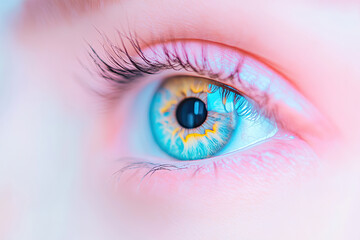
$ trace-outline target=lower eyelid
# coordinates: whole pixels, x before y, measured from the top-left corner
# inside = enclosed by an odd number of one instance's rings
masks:
[[[123,185],[122,189],[154,195],[161,197],[178,196],[198,195],[208,194],[209,189],[218,188],[219,193],[224,192],[226,188],[235,188],[241,192],[249,190],[256,192],[261,189],[258,193],[271,190],[268,188],[282,179],[288,182],[299,177],[307,176],[312,174],[319,163],[316,156],[308,145],[303,141],[295,137],[284,136],[280,137],[274,137],[270,140],[245,150],[216,157],[201,162],[197,161],[195,163],[172,165],[156,165],[148,165],[144,164],[134,168],[130,168],[124,171],[120,171],[115,174],[116,184]],[[247,198],[250,196],[242,196]]]

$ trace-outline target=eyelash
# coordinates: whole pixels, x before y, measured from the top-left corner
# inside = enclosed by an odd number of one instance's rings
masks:
[[[201,49],[201,64],[195,60],[195,64],[191,62],[185,44],[181,44],[181,53],[175,44],[171,45],[175,51],[171,52],[168,50],[169,42],[164,42],[156,45],[161,47],[165,57],[158,59],[151,59],[146,56],[137,38],[133,36],[120,37],[120,44],[113,44],[107,37],[103,35],[104,41],[102,45],[105,54],[101,56],[89,43],[89,55],[92,61],[95,63],[98,75],[111,83],[115,83],[116,89],[120,89],[120,92],[146,76],[160,73],[161,71],[172,70],[178,71],[183,70],[200,75],[207,78],[217,84],[214,88],[225,89],[221,93],[222,98],[225,99],[231,94],[235,93],[239,94],[239,98],[234,98],[234,105],[238,104],[238,108],[243,111],[238,111],[239,115],[255,120],[263,115],[270,120],[281,124],[281,120],[276,116],[276,107],[268,102],[270,96],[265,92],[259,90],[242,82],[239,75],[243,63],[243,59],[237,59],[238,62],[232,72],[225,74],[221,71],[214,72],[208,62],[206,51],[205,47]],[[203,168],[202,164],[196,165],[188,163],[183,163],[169,164],[149,162],[143,159],[132,159],[124,158],[120,160],[128,163],[118,171],[114,173],[114,177],[120,177],[128,170],[135,170],[144,171],[142,179],[150,177],[156,172],[165,170],[169,171],[189,169],[190,164],[195,172]],[[236,81],[242,92],[224,83],[233,83]],[[153,48],[147,48],[156,56],[158,56]],[[125,43],[126,39],[131,44],[129,49]],[[130,48],[134,50],[134,55],[130,54]],[[218,89],[211,89],[215,91]]]
[[[236,172],[232,167],[246,168],[250,165],[258,164],[259,169],[271,169],[279,163],[287,162],[285,155],[291,156],[300,153],[292,144],[295,134],[288,126],[287,118],[277,100],[277,95],[269,91],[279,86],[277,81],[272,81],[272,75],[269,75],[270,82],[261,86],[248,84],[246,76],[241,74],[243,69],[246,73],[248,59],[252,61],[251,55],[247,59],[235,58],[232,67],[225,69],[226,65],[222,64],[218,70],[208,63],[208,55],[210,60],[213,55],[200,48],[204,42],[200,42],[196,62],[191,55],[191,48],[186,48],[181,40],[178,46],[182,51],[174,51],[176,45],[171,42],[159,42],[153,48],[149,47],[143,50],[137,38],[132,37],[120,38],[120,44],[112,43],[108,38],[104,37],[104,41],[98,52],[90,44],[88,54],[95,65],[90,69],[90,73],[96,74],[100,81],[107,80],[107,84],[101,85],[116,91],[104,93],[106,104],[108,99],[113,100],[117,100],[123,91],[148,75],[159,74],[162,78],[161,72],[167,70],[179,71],[183,70],[209,78],[222,87],[227,87],[221,95],[224,100],[231,92],[238,92],[242,98],[249,99],[253,106],[250,116],[255,118],[259,116],[265,117],[274,122],[283,131],[290,134],[276,136],[274,143],[269,143],[263,148],[247,151],[241,153],[224,156],[214,156],[214,158],[191,162],[167,161],[167,159],[155,156],[145,157],[141,155],[121,154],[116,150],[113,156],[119,164],[112,171],[112,177],[115,184],[134,179],[138,189],[154,181],[166,183],[168,179],[192,179],[205,173],[217,178],[218,169],[226,169],[230,172]],[[160,58],[155,58],[159,56],[153,51],[160,49],[159,53],[165,55]],[[171,52],[166,48],[175,46]],[[255,58],[255,66],[256,68],[258,62]],[[135,92],[141,88],[136,86]],[[289,95],[292,91],[284,92]],[[111,94],[116,94],[113,99]],[[244,56],[241,52],[238,56]],[[118,104],[118,101],[110,103]],[[241,115],[247,115],[244,111]],[[151,54],[156,55],[153,59]],[[215,49],[209,44],[210,48]]]
[[[141,170],[146,169],[146,170],[142,176],[142,180],[149,176],[150,177],[155,173],[158,171],[168,171],[185,170],[189,168],[184,164],[180,166],[179,166],[172,164],[165,164],[148,162],[144,161],[141,159],[140,161],[132,162],[128,164],[124,167],[114,173],[114,177],[117,178],[121,178],[123,173],[129,170]],[[193,171],[196,172],[197,168]]]
[[[120,45],[113,44],[107,37],[103,35],[104,42],[103,47],[106,55],[102,58],[93,47],[89,45],[90,50],[89,55],[97,67],[97,73],[103,78],[117,84],[120,89],[132,84],[146,75],[152,75],[167,70],[173,70],[178,71],[183,70],[207,77],[215,83],[211,91],[215,91],[220,90],[223,101],[230,95],[235,93],[234,101],[234,105],[239,116],[247,117],[249,119],[255,120],[264,115],[269,118],[274,117],[269,110],[263,107],[267,106],[268,98],[266,93],[258,94],[258,101],[252,101],[242,93],[224,84],[211,79],[216,79],[222,82],[234,82],[237,77],[243,63],[243,59],[239,59],[237,65],[234,70],[225,76],[221,71],[216,73],[209,67],[205,45],[202,49],[201,56],[202,65],[195,58],[195,64],[191,63],[189,56],[184,43],[181,45],[182,57],[177,46],[172,44],[174,52],[170,51],[165,43],[160,44],[165,56],[163,62],[156,59],[149,59],[144,53],[138,38],[134,35],[125,36],[125,37],[120,36]],[[134,56],[130,55],[129,50],[125,43],[124,38],[130,43],[130,47],[136,52]],[[244,86],[247,91],[255,92],[255,89],[250,89]],[[150,48],[153,54],[158,55],[154,50]],[[238,83],[242,82],[239,78]]]
[[[155,74],[164,70],[173,70],[178,71],[184,69],[184,70],[193,72],[200,75],[204,75],[210,78],[220,79],[221,75],[220,73],[214,73],[211,68],[208,67],[207,62],[207,58],[205,53],[205,49],[202,49],[202,60],[203,64],[201,66],[197,61],[196,65],[191,63],[185,47],[182,47],[185,59],[182,59],[175,44],[175,54],[171,54],[165,43],[161,45],[166,57],[165,62],[162,62],[146,57],[137,38],[132,36],[126,38],[135,52],[136,56],[140,58],[140,61],[131,56],[128,49],[125,44],[123,37],[120,37],[121,47],[114,45],[108,38],[104,37],[106,43],[103,45],[106,55],[107,61],[99,56],[99,55],[90,44],[90,51],[89,55],[97,66],[100,74],[103,78],[113,81],[120,84],[127,84],[131,82],[135,79],[141,78],[145,75]],[[226,80],[232,80],[241,67],[242,61],[239,61],[238,67],[230,75],[225,77]]]

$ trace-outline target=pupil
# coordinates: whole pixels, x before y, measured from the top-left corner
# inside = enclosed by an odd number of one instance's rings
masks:
[[[205,121],[207,117],[207,110],[204,102],[197,98],[187,98],[182,101],[179,104],[176,110],[176,116],[177,120],[182,127],[190,129],[195,128],[203,124]]]

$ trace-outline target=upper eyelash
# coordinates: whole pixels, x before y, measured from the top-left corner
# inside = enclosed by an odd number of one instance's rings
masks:
[[[191,62],[187,53],[184,47],[182,49],[183,56],[180,55],[179,50],[176,46],[172,44],[174,51],[171,54],[166,44],[162,44],[162,49],[165,56],[165,61],[162,62],[156,59],[150,59],[145,55],[137,38],[132,35],[125,37],[130,44],[130,46],[135,52],[135,57],[129,54],[129,50],[124,41],[124,37],[120,36],[121,47],[114,44],[108,39],[106,37],[103,46],[106,55],[102,58],[93,47],[89,44],[90,50],[89,54],[96,66],[101,77],[108,80],[121,84],[127,84],[138,78],[148,75],[159,73],[161,71],[171,69],[177,71],[184,70],[193,72],[200,75],[204,75],[210,78],[232,81],[240,70],[243,62],[241,59],[233,72],[224,77],[221,72],[215,73],[208,65],[205,46],[203,46],[202,53],[202,64],[195,60],[195,64]]]
[[[270,97],[266,93],[260,92],[250,86],[245,86],[239,77],[244,60],[244,58],[240,58],[234,70],[226,75],[222,72],[214,72],[208,63],[206,44],[202,45],[201,58],[201,64],[195,57],[195,63],[191,62],[183,42],[180,49],[173,41],[172,48],[172,53],[168,48],[169,45],[165,43],[159,43],[166,58],[161,61],[158,59],[150,59],[146,56],[136,35],[132,34],[125,36],[119,33],[120,44],[115,44],[102,33],[104,42],[102,46],[105,53],[102,58],[95,49],[89,44],[89,55],[97,67],[98,73],[101,77],[114,83],[122,89],[139,79],[147,75],[155,74],[165,70],[173,70],[177,71],[184,70],[192,72],[200,75],[219,80],[217,84],[230,87],[220,82],[235,82],[254,95],[252,98],[256,104],[252,109],[248,108],[242,109],[246,112],[239,115],[247,115],[253,119],[257,119],[262,113],[269,118],[274,117],[268,110],[260,106],[266,105]],[[148,48],[155,56],[159,56],[155,50],[150,47]],[[249,95],[237,90],[235,91],[243,97]],[[125,46],[125,39],[130,43],[130,47]],[[134,51],[134,56],[130,55],[130,48]],[[224,91],[224,97],[228,91]],[[256,91],[257,95],[254,98]]]

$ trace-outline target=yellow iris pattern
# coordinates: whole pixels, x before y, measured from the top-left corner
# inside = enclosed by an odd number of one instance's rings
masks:
[[[150,124],[154,138],[162,150],[174,158],[181,160],[195,160],[209,157],[220,151],[226,144],[229,140],[238,120],[236,111],[228,111],[235,108],[230,106],[233,102],[236,93],[224,95],[223,87],[216,85],[214,81],[204,78],[188,76],[176,76],[165,80],[157,90],[153,97],[150,109]],[[186,98],[197,98],[204,102],[208,113],[206,120],[202,125],[191,129],[183,128],[178,122],[176,118],[176,109],[179,103]]]

